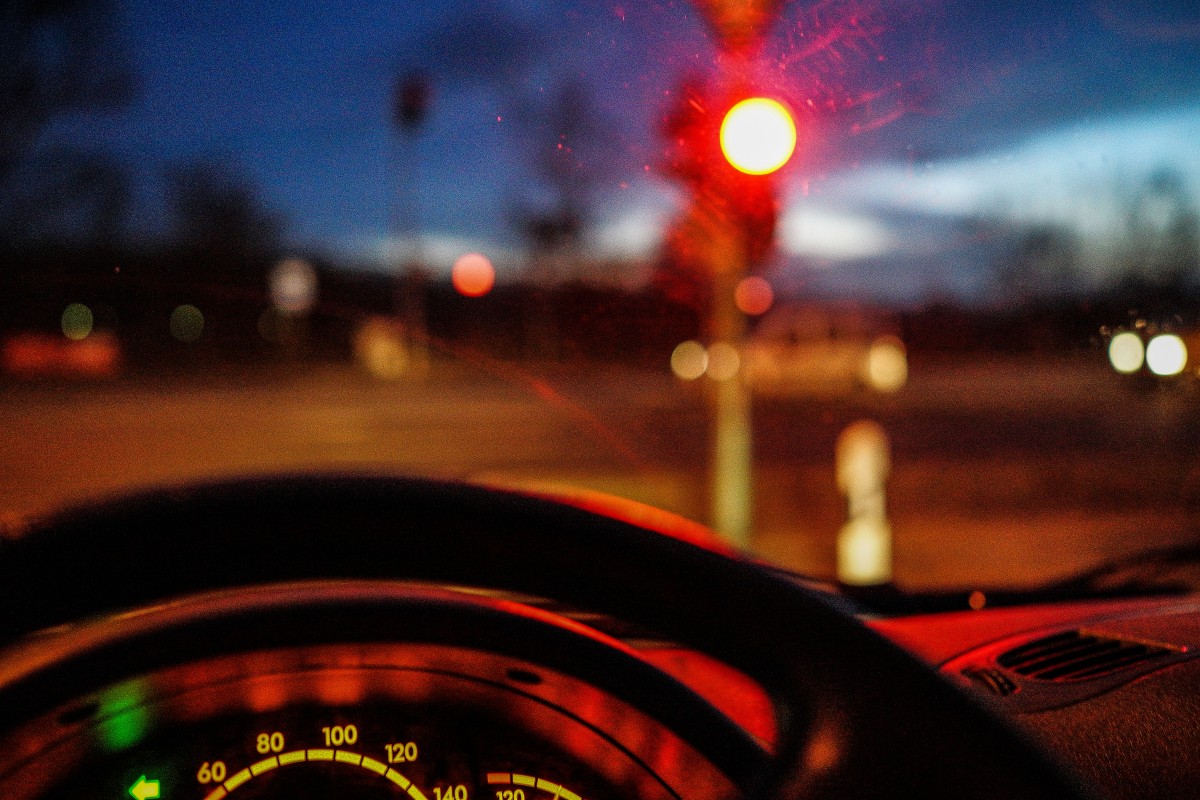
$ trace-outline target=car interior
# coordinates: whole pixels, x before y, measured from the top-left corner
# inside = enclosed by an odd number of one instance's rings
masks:
[[[1200,321],[1200,14],[1188,3],[1022,2],[990,8],[928,0],[704,0],[315,4],[163,4],[148,0],[0,0],[0,797],[13,800],[789,800],[880,797],[1110,800],[1194,798],[1200,785],[1200,546],[1196,542]]]

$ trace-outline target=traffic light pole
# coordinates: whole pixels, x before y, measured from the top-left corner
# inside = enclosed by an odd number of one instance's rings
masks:
[[[777,210],[770,182],[753,182],[778,170],[790,159],[797,140],[791,113],[776,99],[749,96],[756,62],[766,32],[777,15],[782,0],[692,0],[719,42],[725,99],[742,98],[728,108],[717,129],[709,110],[723,105],[721,101],[698,102],[681,91],[679,111],[668,119],[670,136],[681,145],[675,172],[695,188],[698,216],[712,222],[708,264],[712,289],[709,322],[709,374],[714,378],[711,388],[711,525],[734,546],[749,550],[754,512],[753,494],[751,400],[743,363],[714,368],[713,355],[716,351],[729,360],[743,358],[747,322],[736,302],[736,287],[771,243]],[[715,160],[723,153],[726,166],[751,177],[750,182],[732,181]]]
[[[746,550],[750,549],[754,507],[753,486],[751,398],[744,376],[744,365],[739,364],[737,371],[714,381],[710,395],[712,408],[711,521],[714,528],[733,546]],[[735,303],[735,288],[746,271],[745,247],[736,240],[723,256],[725,263],[715,265],[713,286],[714,290],[711,321],[711,342],[725,342],[741,357],[745,338],[745,318]]]

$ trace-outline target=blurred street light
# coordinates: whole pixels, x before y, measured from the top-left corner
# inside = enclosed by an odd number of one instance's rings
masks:
[[[902,340],[893,335],[884,335],[875,339],[868,350],[865,368],[866,383],[875,390],[887,393],[896,392],[907,383],[908,375],[907,352]]]
[[[94,324],[94,315],[89,307],[81,303],[71,303],[66,307],[61,316],[61,329],[67,338],[78,342],[88,337],[92,332]]]
[[[712,344],[707,350],[708,364],[707,371],[711,379],[719,382],[730,381],[739,378],[741,370],[741,356],[737,348],[728,342],[719,341]]]
[[[185,304],[176,307],[172,312],[169,318],[169,328],[172,336],[183,343],[194,343],[200,340],[203,334],[205,325],[205,319],[202,313],[195,305]]]
[[[765,279],[755,276],[743,278],[735,287],[735,301],[739,310],[749,316],[761,316],[771,309],[774,303],[774,292],[771,286]]]
[[[1110,363],[1117,372],[1124,374],[1133,374],[1142,368],[1145,358],[1145,347],[1139,335],[1133,332],[1125,331],[1114,336],[1109,345],[1108,352]]]
[[[481,297],[489,293],[495,284],[495,270],[491,261],[485,256],[479,253],[467,253],[457,259],[452,268],[451,275],[452,284],[457,292],[466,297]]]
[[[276,343],[293,358],[299,356],[305,349],[308,342],[308,316],[317,303],[318,295],[318,277],[315,268],[307,261],[297,258],[287,258],[277,263],[268,274],[268,287],[273,306],[264,312],[259,321],[259,332],[268,340]]]
[[[296,258],[289,258],[278,263],[271,271],[269,277],[269,288],[272,302],[277,309],[289,315],[302,316],[307,315],[317,303],[318,279],[316,271],[309,262]]]
[[[1150,371],[1157,376],[1168,377],[1180,374],[1186,367],[1188,359],[1187,347],[1179,336],[1172,334],[1161,334],[1152,338],[1147,346],[1145,355],[1146,363]]]
[[[708,353],[702,344],[693,340],[689,340],[679,344],[674,350],[671,357],[671,366],[674,373],[679,379],[690,381],[698,379],[705,374],[708,367]]]

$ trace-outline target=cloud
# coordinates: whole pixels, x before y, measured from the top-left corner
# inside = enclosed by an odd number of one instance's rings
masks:
[[[1053,222],[1074,225],[1084,233],[1097,232],[1112,224],[1114,215],[1124,212],[1121,195],[1130,188],[1142,186],[1153,173],[1165,168],[1178,171],[1194,198],[1200,191],[1200,139],[1194,133],[1200,129],[1200,104],[1160,113],[1137,115],[1098,124],[1073,124],[982,155],[936,162],[919,167],[891,163],[837,176],[829,181],[828,192],[842,202],[903,209],[930,214],[963,217],[986,215],[1027,222]]]
[[[435,276],[448,275],[454,262],[464,254],[476,252],[486,255],[501,273],[517,271],[522,265],[522,254],[512,248],[486,239],[439,233],[428,233],[417,239],[408,236],[366,237],[352,237],[343,241],[339,253],[351,262],[382,272],[392,272],[414,261],[424,264]]]
[[[1200,103],[1165,111],[1140,113],[1096,123],[1067,125],[981,154],[919,164],[887,163],[832,175],[785,215],[780,236],[786,252],[800,257],[809,266],[839,264],[825,279],[839,291],[912,298],[927,290],[978,297],[993,289],[988,280],[1009,239],[995,238],[995,231],[1017,232],[1036,225],[1062,226],[1079,234],[1082,260],[1096,281],[1113,274],[1131,211],[1156,175],[1168,174],[1178,178],[1192,207],[1200,206],[1200,127]],[[981,237],[975,221],[988,220],[994,233]]]
[[[894,237],[882,221],[860,213],[834,210],[811,205],[801,207],[793,206],[782,219],[779,232],[780,245],[787,254],[798,256],[806,256],[837,261],[870,258],[884,254],[896,245]]]
[[[662,245],[666,229],[684,201],[671,187],[659,181],[635,180],[620,192],[609,197],[608,207],[615,210],[597,220],[589,242],[602,257],[621,259],[642,260],[654,257]]]

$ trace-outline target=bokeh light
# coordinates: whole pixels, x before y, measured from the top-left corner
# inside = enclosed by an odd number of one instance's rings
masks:
[[[839,436],[835,446],[837,469],[837,483],[840,490],[848,496],[870,494],[885,483],[890,472],[890,443],[886,431],[879,423],[869,420],[860,420],[846,427]]]
[[[707,373],[713,380],[720,381],[732,380],[738,373],[741,367],[741,358],[737,348],[727,342],[719,341],[712,344],[708,349],[707,355],[708,359]]]
[[[97,714],[103,721],[99,727],[100,742],[108,751],[117,752],[129,749],[139,743],[149,732],[151,723],[150,714],[145,703],[146,697],[144,689],[137,683],[127,683],[106,690],[100,697],[100,706]]]
[[[1185,369],[1187,362],[1187,351],[1185,343],[1179,336],[1172,334],[1161,334],[1153,338],[1147,346],[1145,355],[1146,363],[1151,372],[1156,375],[1166,377],[1177,375]]]
[[[671,356],[671,368],[675,375],[683,380],[696,380],[704,374],[708,367],[708,353],[700,343],[692,340],[688,340],[679,344],[674,350]]]
[[[170,315],[169,324],[171,335],[178,340],[187,343],[193,343],[199,340],[203,334],[205,325],[205,320],[201,311],[195,305],[185,304],[176,307]]]
[[[902,341],[894,335],[883,335],[874,340],[869,348],[865,370],[867,382],[873,389],[882,392],[896,392],[907,383],[908,371],[906,349]]]
[[[836,574],[842,584],[864,586],[885,584],[890,580],[892,573],[892,532],[888,521],[885,517],[864,516],[852,518],[838,532]]]
[[[764,314],[772,307],[774,300],[774,293],[772,287],[765,279],[755,276],[745,278],[739,282],[735,289],[735,302],[738,308],[744,313],[751,316],[758,316]]]
[[[65,336],[71,340],[78,341],[85,339],[92,333],[94,322],[94,315],[89,307],[81,303],[71,303],[64,310],[61,317],[61,328]]]
[[[1114,369],[1119,373],[1126,374],[1137,372],[1143,366],[1145,355],[1145,348],[1140,337],[1135,333],[1126,331],[1118,334],[1112,338],[1108,350],[1109,360]]]
[[[373,376],[382,380],[398,380],[408,372],[410,367],[410,355],[403,329],[395,321],[383,318],[371,318],[361,326],[354,339],[354,352],[359,363]]]
[[[776,100],[759,97],[744,100],[733,106],[723,120],[720,131],[720,142],[722,150],[730,164],[740,171],[752,175],[764,175],[778,170],[789,160],[795,148],[797,138],[795,125],[788,110]]]
[[[495,282],[495,270],[493,265],[487,257],[479,253],[469,253],[460,257],[453,265],[451,275],[452,284],[457,292],[468,297],[480,297],[487,294],[493,287]]]
[[[317,297],[318,279],[316,271],[309,262],[296,258],[290,258],[282,261],[273,268],[269,277],[269,287],[274,306],[283,312],[295,315],[304,315],[310,312],[315,305]]]
[[[840,582],[852,585],[875,585],[888,582],[892,575],[892,535],[886,512],[885,487],[891,470],[890,443],[883,427],[872,420],[861,420],[849,425],[839,436],[835,445],[837,485],[847,499],[848,519],[837,536],[837,575]]]

